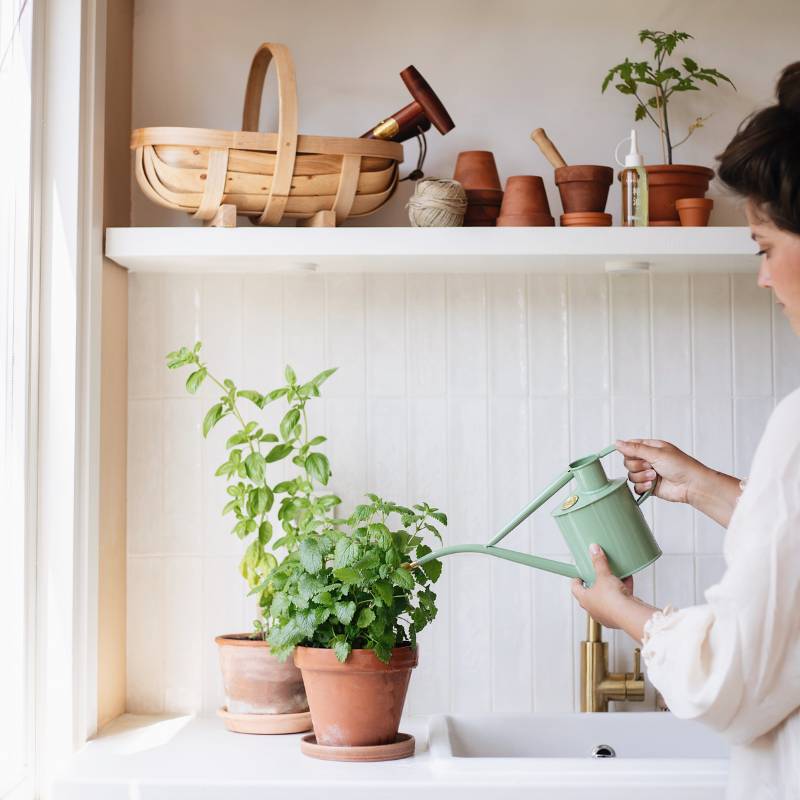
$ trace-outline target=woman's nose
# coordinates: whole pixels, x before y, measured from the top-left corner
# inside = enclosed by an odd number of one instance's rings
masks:
[[[758,286],[762,288],[770,288],[772,284],[770,275],[766,263],[766,259],[762,258],[759,266],[758,279]]]

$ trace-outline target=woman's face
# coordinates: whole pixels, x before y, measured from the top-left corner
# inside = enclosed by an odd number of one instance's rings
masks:
[[[779,229],[752,203],[748,203],[746,207],[747,218],[752,232],[752,237],[757,244],[762,257],[758,277],[758,286],[765,288],[771,288],[776,302],[786,315],[795,333],[800,337],[800,235]]]

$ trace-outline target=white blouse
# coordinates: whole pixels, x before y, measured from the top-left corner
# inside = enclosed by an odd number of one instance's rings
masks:
[[[649,677],[676,716],[699,720],[721,733],[732,744],[728,796],[737,800],[800,799],[800,389],[776,406],[757,449],[746,485],[729,523],[724,546],[727,569],[719,583],[705,591],[706,605],[657,612],[645,627],[643,653]]]

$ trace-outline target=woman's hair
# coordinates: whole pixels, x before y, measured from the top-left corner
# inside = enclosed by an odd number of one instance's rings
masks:
[[[777,227],[800,235],[800,62],[795,62],[784,69],[776,87],[777,103],[752,114],[740,126],[734,137],[719,157],[718,174],[722,181],[739,194],[747,198],[760,208]]]

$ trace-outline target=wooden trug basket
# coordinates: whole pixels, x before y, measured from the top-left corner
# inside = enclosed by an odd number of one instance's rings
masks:
[[[397,185],[399,164],[404,159],[401,143],[372,139],[298,135],[296,81],[293,61],[286,45],[263,42],[252,60],[245,94],[242,131],[172,127],[152,127],[133,130],[130,149],[135,150],[135,175],[145,195],[162,206],[187,212],[209,225],[235,226],[237,214],[249,216],[256,225],[277,225],[284,218],[293,218],[314,226],[334,226],[349,218],[373,213],[389,199]],[[257,132],[265,76],[272,58],[276,64],[279,101],[278,133]]]

